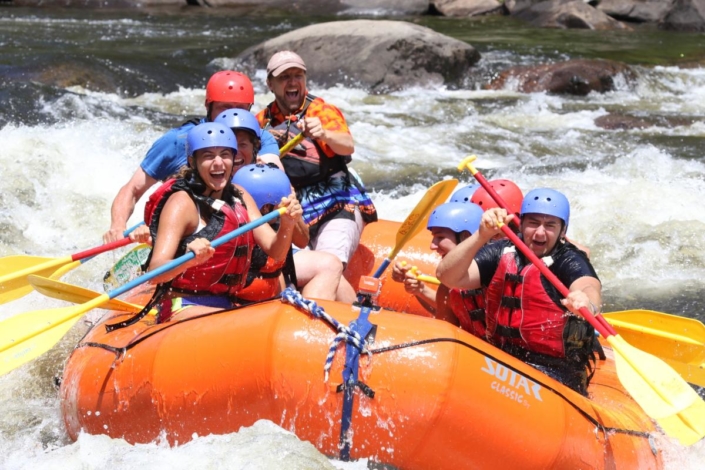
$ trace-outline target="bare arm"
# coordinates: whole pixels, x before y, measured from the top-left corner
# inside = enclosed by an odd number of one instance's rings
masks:
[[[303,248],[307,246],[310,240],[309,227],[302,218],[297,221],[293,234],[293,242],[297,247]]]
[[[441,283],[437,291],[436,300],[436,309],[435,318],[448,322],[456,326],[459,326],[459,321],[456,315],[452,311],[449,305],[449,288]]]
[[[601,298],[601,284],[599,280],[593,277],[585,276],[574,281],[569,287],[569,295],[561,301],[563,305],[575,314],[579,315],[579,309],[584,306],[594,314],[600,311],[602,303]]]
[[[501,230],[497,227],[498,222],[508,224],[514,216],[509,214],[503,209],[496,208],[487,210],[482,217],[479,230],[470,237],[463,241],[454,248],[442,259],[437,268],[436,275],[441,282],[451,288],[470,289],[476,289],[481,287],[480,271],[474,258],[478,251]]]
[[[432,314],[436,314],[436,305],[437,291],[429,286],[424,282],[417,279],[419,273],[414,271],[413,267],[405,262],[401,262],[397,261],[393,266],[392,273],[392,279],[396,282],[403,283],[405,291],[414,295],[423,307]]]
[[[257,244],[260,246],[265,253],[276,261],[284,261],[293,239],[293,232],[298,220],[302,217],[303,211],[297,199],[293,195],[284,199],[283,203],[287,209],[280,219],[280,227],[276,233],[269,224],[261,225],[253,230],[253,235]],[[256,220],[262,216],[256,205],[252,197],[248,192],[238,185],[238,189],[242,192],[243,199],[248,210],[248,215],[251,220]]]
[[[349,132],[332,131],[323,128],[319,117],[306,117],[298,123],[299,127],[307,136],[325,142],[337,155],[351,155],[354,151],[354,142],[352,136]]]
[[[180,191],[169,197],[160,215],[158,229],[148,270],[153,270],[173,260],[177,252],[181,240],[195,231],[198,225],[199,217],[195,204],[186,192]],[[161,283],[169,281],[190,267],[198,265],[210,258],[215,251],[206,239],[198,239],[189,244],[188,248],[195,253],[196,257],[166,273],[156,277],[152,282]]]
[[[123,232],[125,231],[127,222],[133,212],[137,202],[151,186],[158,182],[157,180],[147,175],[140,166],[135,172],[131,178],[119,191],[112,204],[111,211],[111,224],[110,228],[103,236],[104,243],[108,243],[123,238]]]

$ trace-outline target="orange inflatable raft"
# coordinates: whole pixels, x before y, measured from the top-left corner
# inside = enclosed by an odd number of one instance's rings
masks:
[[[366,458],[402,469],[487,468],[661,468],[662,460],[652,438],[655,427],[619,384],[609,347],[606,361],[600,361],[586,398],[479,339],[447,323],[420,316],[382,310],[370,314],[369,320],[375,326],[366,341],[370,353],[359,356],[359,387],[354,387],[350,427],[345,439],[351,459]],[[182,444],[199,435],[232,433],[261,419],[268,419],[313,444],[324,454],[338,458],[345,391],[340,391],[346,352],[341,343],[332,359],[329,380],[324,382],[324,367],[331,345],[339,331],[332,324],[347,325],[359,316],[359,309],[337,302],[319,302],[333,324],[308,312],[301,302],[274,300],[242,308],[201,315],[188,308],[161,325],[150,314],[133,325],[107,332],[104,325],[128,319],[132,314],[110,312],[86,334],[68,359],[61,385],[62,413],[70,436],[75,439],[80,431],[123,438],[132,443],[146,443],[165,436],[171,444]],[[392,245],[373,247],[367,233],[361,251],[361,265],[378,265]],[[151,293],[145,288],[130,300],[144,303]],[[409,296],[401,295],[394,302],[407,302]]]

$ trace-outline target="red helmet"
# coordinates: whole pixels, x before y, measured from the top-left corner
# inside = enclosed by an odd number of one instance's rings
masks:
[[[206,87],[206,106],[213,102],[247,103],[251,105],[254,103],[254,91],[253,86],[249,78],[245,75],[239,72],[226,70],[218,72],[211,76]]]
[[[518,214],[520,213],[523,197],[522,191],[516,184],[508,180],[502,179],[489,181],[490,185],[504,201],[508,206],[508,212]],[[471,199],[472,202],[480,206],[484,211],[491,208],[499,207],[490,194],[482,187],[475,191]]]

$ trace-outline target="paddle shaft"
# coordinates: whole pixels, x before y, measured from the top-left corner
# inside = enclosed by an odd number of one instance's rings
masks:
[[[440,285],[441,284],[439,280],[438,279],[434,277],[429,275],[420,274],[416,276],[416,279],[420,281],[425,282],[436,285]]]
[[[132,289],[137,286],[163,274],[194,258],[196,254],[190,251],[183,255],[111,291],[106,294],[108,299],[112,299]],[[211,243],[211,247],[215,248],[253,229],[278,217],[287,210],[283,207],[272,212],[244,225],[237,229],[215,240]]]
[[[141,220],[140,222],[128,228],[123,232],[123,236],[126,237],[136,229],[145,223]],[[81,260],[81,263],[85,263],[87,261],[91,259],[96,255],[103,252],[97,252],[99,253],[92,254],[88,257],[75,258],[75,260]],[[91,250],[87,250],[85,253]]]
[[[287,142],[284,146],[280,148],[279,155],[280,153],[280,158],[284,158],[288,152],[301,142],[305,136],[301,133],[296,135],[293,139]]]
[[[417,234],[424,228],[428,215],[441,203],[446,200],[457,184],[457,180],[453,179],[436,183],[428,189],[426,193],[402,224],[397,232],[395,245],[388,255],[372,276],[379,279],[389,265],[406,243],[410,239]]]
[[[92,257],[98,254],[118,248],[132,243],[130,239],[127,237],[122,239],[68,256],[52,260],[17,271],[9,275],[0,277],[0,284],[13,279],[18,279],[39,272],[86,258]]]

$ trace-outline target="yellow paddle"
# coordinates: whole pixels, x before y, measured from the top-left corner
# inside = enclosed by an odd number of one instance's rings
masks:
[[[91,290],[49,278],[33,275],[29,275],[28,280],[34,289],[45,296],[79,304],[85,303],[101,296],[103,294]],[[145,307],[140,305],[130,303],[117,299],[111,299],[102,306],[106,309],[135,313],[139,312]]]
[[[677,371],[686,381],[705,388],[705,325],[698,320],[649,310],[629,310],[627,311],[604,313],[605,318],[629,343],[640,349],[647,351],[662,359]]]
[[[124,233],[125,238],[81,252],[58,258],[50,258],[22,255],[17,255],[5,257],[0,260],[0,304],[21,298],[31,292],[32,287],[27,280],[27,275],[34,274],[47,277],[57,278],[74,268],[80,266],[81,260],[84,262],[98,254],[124,246],[132,242],[126,236],[143,223],[142,222],[128,229]]]
[[[83,304],[61,308],[30,312],[14,316],[0,323],[0,376],[37,357],[47,351],[57,343],[81,316],[90,310],[108,303],[109,301],[139,285],[175,268],[191,259],[195,256],[193,252],[189,252],[127,283],[120,287],[93,299]],[[210,244],[214,248],[281,215],[287,208],[280,208],[229,233],[215,240]]]
[[[430,214],[437,206],[446,201],[451,194],[459,182],[455,179],[449,179],[435,184],[429,188],[421,200],[407,217],[397,232],[395,245],[386,258],[382,263],[372,277],[379,278],[406,243],[424,228]]]

